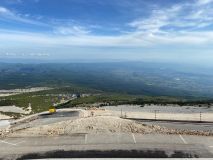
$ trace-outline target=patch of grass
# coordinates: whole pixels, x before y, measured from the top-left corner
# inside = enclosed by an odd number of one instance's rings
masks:
[[[79,105],[88,104],[101,103],[111,105],[131,104],[136,104],[140,105],[149,104],[154,104],[159,103],[157,104],[166,103],[175,103],[181,101],[180,99],[165,97],[156,97],[142,96],[138,96],[122,94],[106,94],[106,93],[104,94],[96,95],[87,97],[79,98],[71,101],[65,104],[58,106],[58,108],[64,108],[75,107]]]
[[[52,103],[57,103],[60,101],[58,97],[60,97],[57,95],[64,94],[85,93],[100,93],[102,92],[90,89],[79,87],[74,86],[70,87],[66,87],[58,88],[50,90],[40,91],[36,92],[26,93],[15,95],[4,97],[0,97],[0,106],[9,106],[14,105],[21,108],[26,109],[29,105],[30,102],[32,109],[32,113],[36,113],[44,111],[46,111],[54,104]]]
[[[79,98],[68,102],[69,103],[63,104],[58,106],[58,108],[67,108],[79,106],[84,106],[88,107],[90,104],[99,103],[100,103],[100,106],[105,105],[115,105],[130,104],[139,105],[142,107],[146,104],[166,105],[171,104],[183,106],[192,105],[202,106],[206,106],[210,107],[213,102],[213,101],[209,100],[210,101],[205,100],[197,101],[189,101],[189,100],[172,97],[159,97],[143,96],[139,96],[119,94],[108,94],[104,93],[104,94],[90,96],[88,97]]]
[[[51,100],[53,100],[51,99],[55,97],[53,97],[47,96],[49,97],[43,96],[35,96],[21,95],[23,96],[12,98],[13,99],[9,99],[1,101],[0,101],[2,106],[5,106],[14,105],[18,107],[20,107],[24,109],[26,109],[29,105],[29,103],[31,103],[32,111],[32,113],[42,112],[43,111],[48,110],[48,109],[52,104]],[[7,103],[4,103],[5,102]]]
[[[57,108],[66,108],[82,106],[89,106],[89,104],[100,103],[102,103],[102,105],[112,105],[131,104],[135,104],[143,106],[146,104],[154,104],[165,105],[169,104],[188,105],[198,105],[205,106],[203,105],[210,106],[213,102],[213,101],[191,101],[183,99],[172,97],[160,96],[162,97],[156,96],[152,96],[134,95],[124,94],[106,93],[96,90],[79,87],[73,87],[66,87],[58,88],[50,90],[19,94],[20,95],[14,95],[6,97],[0,97],[0,106],[7,106],[14,105],[18,107],[20,107],[26,110],[26,109],[29,105],[30,102],[31,104],[32,110],[31,114],[46,111],[54,104],[52,103],[58,103],[59,101],[58,95],[62,94],[85,93],[89,93],[93,95],[91,96],[78,98],[70,101],[64,104],[57,106]],[[8,113],[6,114],[10,114],[12,113]]]

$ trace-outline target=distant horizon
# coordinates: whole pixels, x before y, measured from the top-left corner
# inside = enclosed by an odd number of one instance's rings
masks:
[[[163,61],[162,59],[162,61],[150,59],[138,60],[119,59],[38,59],[20,58],[1,58],[0,60],[0,64],[4,64],[2,63],[9,64],[65,64],[86,63],[135,63],[154,64],[160,64],[171,65],[186,66],[195,67],[195,71],[197,67],[198,68],[202,68],[211,69],[213,68],[213,63],[212,65],[207,63],[208,64],[202,64],[198,63],[182,61],[183,62]]]

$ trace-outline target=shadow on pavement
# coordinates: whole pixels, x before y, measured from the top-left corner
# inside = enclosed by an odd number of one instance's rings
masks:
[[[69,151],[59,150],[57,151],[51,151],[43,153],[33,153],[25,155],[21,156],[23,157],[18,158],[18,160],[26,159],[30,159],[51,158],[198,158],[199,156],[195,154],[187,153],[185,153],[181,151],[176,151],[171,154],[167,154],[165,151],[155,150],[148,150],[144,151],[136,150],[123,150],[103,151],[92,150],[86,151]]]
[[[43,114],[38,116],[40,118],[50,118],[65,117],[79,117],[79,111],[70,111],[66,112],[62,112],[50,113]]]

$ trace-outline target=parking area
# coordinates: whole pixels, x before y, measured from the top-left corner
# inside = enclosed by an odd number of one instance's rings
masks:
[[[143,123],[143,124],[152,125],[156,125],[169,128],[173,129],[188,130],[205,131],[212,131],[213,129],[213,122],[205,122],[207,123],[201,122],[203,123],[195,122],[182,122],[166,121],[144,120],[137,120],[139,121]]]
[[[145,134],[147,135],[128,133],[104,134],[92,134],[78,133],[73,135],[65,136],[59,136],[35,137],[29,137],[19,138],[13,137],[0,140],[0,157],[25,154],[42,152],[54,150],[100,150],[104,151],[109,150],[161,150],[167,153],[172,153],[176,151],[180,151],[196,155],[200,157],[213,157],[213,137],[198,136],[180,135],[173,135],[151,134]]]

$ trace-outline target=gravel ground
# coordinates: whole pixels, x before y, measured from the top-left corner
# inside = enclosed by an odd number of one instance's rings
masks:
[[[23,109],[14,105],[12,106],[0,106],[0,111],[5,112],[18,113],[23,113],[23,115],[26,111]]]
[[[181,130],[175,129],[167,128],[163,126],[145,124],[142,122],[131,120],[124,119],[120,118],[120,111],[113,111],[101,109],[90,109],[88,110],[79,110],[79,118],[77,119],[68,120],[51,124],[39,126],[40,127],[27,128],[19,130],[14,130],[11,128],[8,133],[8,130],[4,130],[0,131],[0,135],[3,136],[7,135],[12,136],[23,137],[28,136],[61,135],[70,135],[74,133],[134,133],[147,134],[151,133],[170,134],[183,134],[196,135],[209,136],[213,136],[213,131],[203,131],[187,130],[179,129]],[[127,112],[127,117],[131,116],[132,117],[143,117],[148,116],[148,118],[152,117],[154,113],[140,112]],[[177,114],[165,113],[160,116],[165,116],[165,118],[178,116],[177,117],[186,119],[187,118],[191,119],[194,114]],[[212,113],[209,113],[211,118]]]
[[[45,125],[40,127],[30,128],[23,130],[17,131],[12,134],[12,136],[29,136],[50,135],[70,135],[74,133],[135,133],[146,134],[153,133],[174,134],[186,134],[195,135],[212,136],[213,134],[209,132],[192,131],[182,130],[169,129],[164,127],[162,127],[155,125],[147,125],[140,122],[137,122],[130,120],[123,119],[118,117],[110,116],[97,116],[95,117],[89,117],[81,118],[74,120],[65,121],[49,125]]]
[[[11,119],[12,117],[5,115],[0,113],[0,123],[1,121],[2,120]]]

